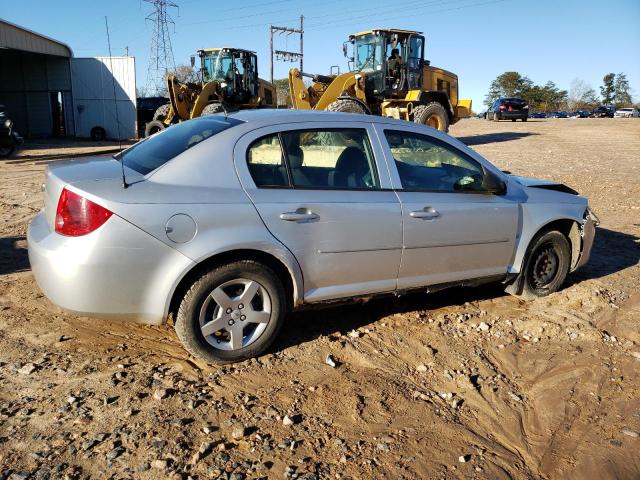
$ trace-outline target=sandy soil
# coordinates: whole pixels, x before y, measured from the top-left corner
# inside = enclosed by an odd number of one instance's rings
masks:
[[[457,289],[437,294],[378,299],[369,303],[296,313],[288,319],[280,339],[266,356],[232,366],[213,368],[186,356],[170,326],[152,327],[79,318],[59,311],[40,293],[28,268],[25,235],[28,222],[41,206],[40,189],[45,166],[29,163],[0,165],[0,478],[330,478],[625,479],[640,478],[640,266],[640,119],[561,119],[521,123],[466,120],[451,128],[451,133],[512,173],[561,180],[587,196],[602,222],[590,264],[572,275],[562,292],[528,303],[502,293],[499,288]],[[335,369],[323,363],[329,353],[340,363]]]

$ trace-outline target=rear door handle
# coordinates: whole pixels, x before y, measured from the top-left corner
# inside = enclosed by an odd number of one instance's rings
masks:
[[[287,221],[292,221],[296,222],[303,221],[316,220],[320,216],[312,212],[301,212],[295,211],[297,212],[286,212],[279,215],[280,219]]]
[[[439,212],[432,207],[426,207],[422,210],[414,211],[410,212],[410,216],[414,218],[429,219],[434,219],[440,216]]]

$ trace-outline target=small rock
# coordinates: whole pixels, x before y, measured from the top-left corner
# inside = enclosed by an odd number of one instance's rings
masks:
[[[348,335],[350,338],[358,338],[362,335],[359,331],[355,330],[353,330],[349,332]]]
[[[152,468],[154,468],[160,470],[166,470],[168,467],[168,461],[164,459],[155,459],[151,464]]]
[[[328,354],[325,359],[325,363],[333,368],[335,368],[337,367],[337,363],[336,361],[331,354]]]
[[[471,455],[469,454],[464,454],[466,455],[461,455],[458,459],[459,462],[462,463],[466,463],[471,459]]]
[[[108,460],[113,460],[120,456],[125,450],[124,448],[119,446],[111,450],[106,456]]]
[[[167,398],[170,394],[169,390],[167,389],[158,389],[154,391],[153,398],[157,400],[161,400]]]
[[[638,438],[640,435],[638,432],[628,429],[623,429],[622,432],[625,435],[629,436],[633,438]]]
[[[481,331],[485,332],[489,330],[490,328],[490,326],[484,322],[481,322],[478,327]]]
[[[18,370],[18,374],[19,373],[23,375],[28,375],[32,373],[36,370],[36,366],[32,363],[27,363]]]
[[[631,356],[632,356],[637,359],[640,360],[640,352],[639,352],[633,351],[635,352],[630,352]]]
[[[419,364],[416,368],[416,371],[422,373],[429,371],[427,366],[423,364]]]
[[[380,442],[376,444],[376,449],[380,451],[389,451],[389,447],[386,443]]]
[[[284,426],[290,426],[294,424],[295,423],[294,419],[290,417],[287,415],[285,415],[284,419],[283,417],[283,422],[282,422]]]
[[[203,428],[202,432],[206,434],[210,434],[216,431],[217,429],[218,428],[214,425],[207,425]]]
[[[245,426],[241,425],[237,425],[233,430],[231,435],[234,440],[239,440],[243,438],[248,434],[248,430]]]

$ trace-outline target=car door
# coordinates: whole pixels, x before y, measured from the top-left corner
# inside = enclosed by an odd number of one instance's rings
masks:
[[[308,302],[379,292],[395,291],[402,246],[402,219],[399,200],[390,187],[389,173],[372,126],[367,123],[352,122],[310,123],[270,126],[253,131],[238,140],[234,153],[237,170],[242,184],[270,232],[293,253],[300,265],[304,278],[304,299]]]
[[[411,131],[378,124],[378,129],[394,186],[402,203],[404,240],[398,283],[399,289],[505,274],[513,256],[518,224],[518,201],[507,194],[499,195],[488,193],[484,185],[487,168],[469,154],[447,142],[444,136],[437,138],[420,131]]]

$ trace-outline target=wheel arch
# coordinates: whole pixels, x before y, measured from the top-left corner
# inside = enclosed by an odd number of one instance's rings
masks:
[[[195,280],[204,273],[222,265],[241,260],[253,260],[270,267],[282,282],[285,289],[288,302],[287,308],[291,309],[302,303],[302,276],[299,269],[288,264],[282,259],[273,254],[260,250],[248,248],[219,252],[191,266],[182,276],[173,289],[166,311],[167,317],[176,314],[183,296]]]
[[[445,92],[433,91],[425,91],[420,94],[419,101],[420,105],[427,105],[430,103],[435,102],[439,103],[443,106],[449,117],[449,120],[451,124],[453,123],[454,115],[453,107],[448,96]]]
[[[582,239],[579,219],[568,217],[557,217],[559,218],[550,219],[545,223],[539,225],[525,238],[521,239],[520,254],[516,253],[510,273],[506,292],[513,294],[520,294],[523,286],[521,274],[524,268],[525,263],[530,252],[533,241],[540,235],[545,232],[552,231],[558,231],[564,235],[569,243],[571,251],[571,255],[570,272],[576,268],[582,252]]]

